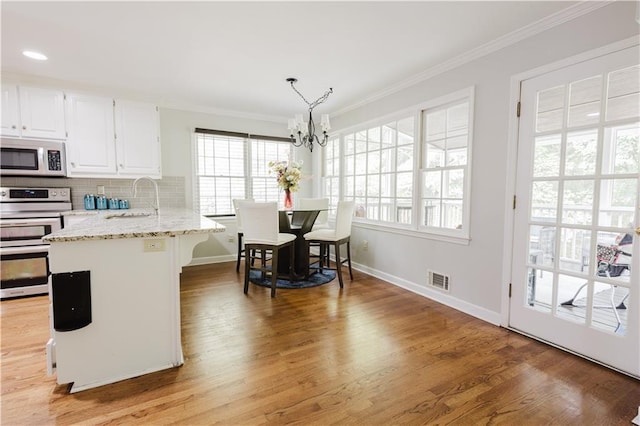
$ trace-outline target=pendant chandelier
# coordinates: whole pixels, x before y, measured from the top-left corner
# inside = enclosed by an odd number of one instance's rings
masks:
[[[327,131],[330,130],[330,126],[328,114],[322,114],[320,123],[323,134],[320,138],[315,134],[315,124],[312,117],[312,110],[318,105],[324,102],[333,91],[331,88],[322,96],[313,102],[309,102],[293,85],[297,82],[297,78],[287,78],[286,81],[289,82],[292,88],[305,102],[308,106],[308,114],[309,112],[308,122],[305,122],[302,114],[296,114],[295,119],[288,119],[288,128],[290,132],[291,142],[296,146],[306,146],[312,153],[314,142],[321,146],[325,146],[328,140],[328,136]],[[294,134],[297,133],[297,140]]]

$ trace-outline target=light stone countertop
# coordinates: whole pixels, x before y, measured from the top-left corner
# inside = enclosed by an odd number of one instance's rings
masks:
[[[88,216],[85,220],[43,237],[43,241],[47,243],[107,239],[159,237],[168,237],[180,235],[224,232],[226,227],[212,220],[187,209],[161,209],[156,216],[152,209],[105,210],[93,211],[77,210],[63,213],[63,215]]]

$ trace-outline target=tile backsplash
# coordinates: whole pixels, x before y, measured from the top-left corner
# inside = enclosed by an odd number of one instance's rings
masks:
[[[113,197],[129,200],[130,208],[145,208],[155,203],[155,194],[153,186],[150,182],[142,180],[138,184],[138,193],[135,200],[132,196],[132,187],[135,179],[109,179],[87,178],[62,178],[20,177],[3,177],[0,181],[0,186],[5,187],[71,187],[73,209],[84,209],[83,198],[85,194],[92,194],[97,195],[98,186],[105,186],[105,195],[109,198]],[[186,204],[185,195],[185,177],[164,176],[161,180],[155,180],[158,186],[160,201],[160,207],[171,208],[184,208]]]

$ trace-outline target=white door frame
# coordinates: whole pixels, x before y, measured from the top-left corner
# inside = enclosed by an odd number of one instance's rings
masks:
[[[637,48],[640,38],[634,37],[614,44],[590,51],[574,57],[513,76],[511,80],[511,98],[514,108],[514,112],[509,121],[508,170],[508,180],[506,198],[508,202],[505,208],[505,219],[503,268],[504,286],[502,290],[501,311],[501,325],[510,329],[510,322],[512,305],[510,300],[511,292],[511,284],[513,280],[513,272],[519,265],[513,265],[513,255],[515,247],[513,237],[515,233],[515,223],[516,211],[514,207],[517,179],[517,164],[519,155],[518,151],[520,123],[515,111],[521,96],[521,86],[523,81],[537,78],[545,74],[559,71],[567,67],[610,54],[614,52],[631,48]],[[540,340],[544,339],[536,336],[529,336]],[[588,357],[588,355],[578,353],[579,356]],[[544,342],[554,346],[558,346],[550,342]],[[527,200],[523,200],[526,205]],[[522,331],[514,330],[521,333]]]
[[[510,305],[509,288],[512,278],[512,260],[515,211],[513,207],[513,201],[516,191],[516,179],[518,151],[519,119],[516,115],[517,107],[520,97],[520,88],[521,82],[556,70],[601,56],[631,47],[640,45],[640,36],[635,36],[609,45],[598,48],[512,76],[510,84],[510,109],[511,113],[509,119],[507,153],[507,182],[505,194],[505,205],[503,242],[502,281],[500,325],[508,329],[509,322]]]

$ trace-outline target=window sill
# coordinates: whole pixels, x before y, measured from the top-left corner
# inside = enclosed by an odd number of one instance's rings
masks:
[[[367,222],[360,220],[353,220],[353,226],[358,228],[376,230],[376,231],[385,232],[430,240],[445,242],[462,245],[469,245],[471,240],[470,237],[437,234],[413,228],[407,227],[388,225],[383,225],[376,223]]]

